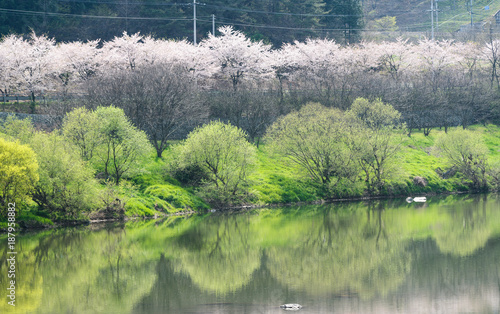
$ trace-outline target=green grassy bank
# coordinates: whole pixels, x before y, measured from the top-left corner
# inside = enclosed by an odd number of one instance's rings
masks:
[[[297,165],[278,155],[273,154],[265,143],[260,145],[257,151],[257,159],[246,181],[246,194],[240,203],[230,205],[237,206],[278,204],[302,202],[310,202],[340,198],[354,198],[376,196],[412,196],[435,193],[472,192],[470,186],[465,178],[458,172],[444,175],[451,167],[443,157],[436,153],[433,147],[437,138],[444,134],[444,130],[435,129],[427,136],[417,131],[403,140],[400,151],[392,161],[395,171],[385,183],[383,189],[376,195],[367,194],[366,185],[361,174],[356,182],[342,182],[332,190],[325,190],[324,186],[312,180],[306,172]],[[170,166],[176,158],[169,148],[160,159],[152,153],[140,160],[139,166],[141,170],[126,178],[119,185],[111,187],[112,197],[122,204],[122,212],[107,212],[104,216],[102,211],[90,212],[82,212],[77,220],[84,222],[90,220],[161,216],[180,213],[205,212],[217,207],[205,201],[197,185],[182,184],[176,177]],[[65,218],[56,219],[37,209],[35,203],[26,203],[16,222],[25,228],[46,227],[53,225],[53,221],[65,223]],[[500,163],[500,127],[494,125],[480,126],[476,125],[469,128],[480,134],[489,151],[488,163],[494,165]],[[0,228],[6,228],[8,221],[0,221]],[[110,188],[102,185],[102,192]]]
[[[264,143],[257,150],[257,161],[248,177],[247,184],[248,196],[242,205],[258,205],[309,202],[339,198],[355,198],[367,196],[362,176],[358,181],[341,184],[329,195],[320,184],[313,181],[306,172],[293,163],[280,156],[272,154]],[[447,178],[442,177],[450,168],[445,159],[433,151],[434,141],[445,132],[436,128],[427,137],[421,132],[415,132],[402,143],[402,148],[393,161],[397,170],[386,183],[383,190],[379,196],[407,195],[412,196],[416,194],[466,192],[470,190],[467,180],[458,172]],[[145,171],[129,180],[134,192],[130,195],[130,190],[123,190],[125,196],[130,196],[126,206],[128,216],[138,215],[151,216],[155,214],[155,206],[169,213],[185,211],[204,211],[212,208],[198,196],[196,187],[182,184],[174,178],[168,168],[172,157],[167,150],[163,158],[149,157],[142,160]],[[493,125],[486,126],[472,126],[470,129],[480,133],[489,150],[488,163],[493,164],[500,162],[500,127]],[[424,181],[417,182],[416,177],[424,178]]]

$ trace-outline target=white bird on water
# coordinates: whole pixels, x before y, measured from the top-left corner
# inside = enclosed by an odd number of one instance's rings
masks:
[[[406,197],[406,201],[409,203],[416,202],[426,202],[426,197],[417,197],[413,198],[409,197],[407,199]]]
[[[285,310],[297,311],[301,309],[303,307],[299,304],[283,304],[285,305],[280,305],[280,309],[281,308]]]

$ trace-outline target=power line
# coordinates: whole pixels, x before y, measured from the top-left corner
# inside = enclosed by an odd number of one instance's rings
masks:
[[[274,26],[270,25],[254,24],[237,22],[233,22],[227,19],[223,19],[227,21],[219,22],[215,22],[215,24],[226,25],[242,26],[247,27],[264,28],[271,29],[297,30],[310,31],[347,31],[345,30],[354,31],[358,31],[379,32],[385,30],[375,30],[356,28],[308,28],[296,27]],[[210,20],[198,19],[196,20],[199,21],[208,23],[212,23],[214,21]]]
[[[42,15],[55,16],[78,17],[83,18],[106,19],[125,20],[123,19],[138,20],[146,20],[169,21],[192,21],[194,18],[176,18],[168,17],[164,18],[154,17],[132,17],[110,16],[85,15],[65,13],[46,12],[38,11],[19,10],[0,8],[0,11],[16,14],[31,15]],[[231,24],[229,25],[260,28],[305,31],[343,31],[347,30],[354,31],[365,31],[372,32],[385,31],[383,30],[372,30],[361,28],[317,28],[295,27],[276,26],[272,25],[258,24],[245,23],[220,17],[216,23],[214,24],[223,25]],[[203,16],[197,17],[197,21],[202,22],[212,23],[215,21],[202,19],[205,18],[210,18],[213,16]],[[418,24],[411,26],[418,27]]]
[[[255,24],[232,20],[218,16],[217,22],[203,18],[212,18],[212,15],[209,16],[197,16],[197,21],[221,25],[228,24],[236,26],[271,29],[276,29],[302,31],[312,31],[316,32],[325,31],[347,31],[382,32],[389,31],[383,29],[373,30],[362,28],[323,28],[301,27],[294,27],[278,26],[263,24]],[[10,9],[0,8],[0,11],[7,12],[14,14],[35,15],[61,16],[100,19],[115,19],[146,20],[169,21],[193,21],[193,18],[163,17],[142,17],[134,16],[130,17],[90,15],[65,13],[47,12]],[[247,12],[272,14],[281,15],[304,16],[324,16],[328,17],[351,16],[353,15],[328,15],[306,14],[285,13],[247,10],[222,6],[206,5],[216,7]],[[125,2],[99,2],[88,0],[56,0],[63,2],[83,2],[102,3],[125,4]],[[194,3],[172,3],[164,5],[187,5],[192,6]],[[425,23],[408,25],[405,28],[417,28]],[[195,2],[198,6],[201,3]],[[442,24],[449,21],[445,21]]]
[[[83,3],[102,4],[123,5],[124,5],[128,4],[126,2],[104,1],[81,0],[55,0],[59,2],[74,3]],[[193,4],[191,3],[158,3],[138,2],[129,2],[128,5],[132,5],[151,6],[190,6]]]
[[[85,15],[78,14],[62,13],[35,11],[20,10],[0,8],[0,11],[18,14],[33,15],[44,15],[57,16],[78,17],[85,18],[108,19],[119,19],[142,20],[149,20],[170,21],[191,21],[193,18],[167,18],[145,17],[131,17],[109,16]]]
[[[296,13],[274,12],[266,11],[252,10],[236,8],[231,7],[214,5],[208,4],[203,4],[207,7],[222,9],[230,11],[236,11],[250,13],[266,14],[273,15],[295,16],[314,17],[351,17],[353,16],[357,17],[361,17],[364,15],[345,15],[323,14],[306,14]]]

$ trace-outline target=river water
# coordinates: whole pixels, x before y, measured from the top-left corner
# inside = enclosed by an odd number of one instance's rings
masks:
[[[16,236],[15,307],[9,305],[7,296],[9,285],[7,236],[0,237],[0,286],[1,290],[0,313],[287,313],[278,306],[287,303],[299,303],[304,307],[297,313],[498,313],[500,309],[500,198],[495,195],[430,197],[426,203],[407,203],[403,200],[337,203],[324,205],[262,209],[233,214],[214,214],[186,217],[172,217],[162,220],[136,221],[20,234]]]

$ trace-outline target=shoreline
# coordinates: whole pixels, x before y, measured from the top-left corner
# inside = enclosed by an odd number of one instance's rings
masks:
[[[254,209],[271,208],[310,205],[318,205],[336,203],[353,202],[398,199],[402,198],[406,199],[409,195],[375,195],[350,198],[333,198],[325,200],[320,200],[305,202],[297,202],[257,205],[259,204],[248,204],[235,206],[216,208],[203,212],[199,212],[191,210],[161,215],[149,216],[142,217],[138,216],[81,220],[69,220],[62,222],[56,222],[52,225],[44,225],[18,227],[20,232],[40,231],[53,229],[85,226],[121,222],[126,222],[136,220],[156,220],[174,216],[186,216],[211,213],[218,214],[232,214],[246,211]],[[480,192],[464,191],[456,191],[458,192],[431,193],[416,193],[410,197],[421,196],[425,197],[442,195],[481,194]],[[7,230],[2,228],[0,231],[2,233],[7,232]],[[485,194],[495,193],[493,192],[487,192]]]

